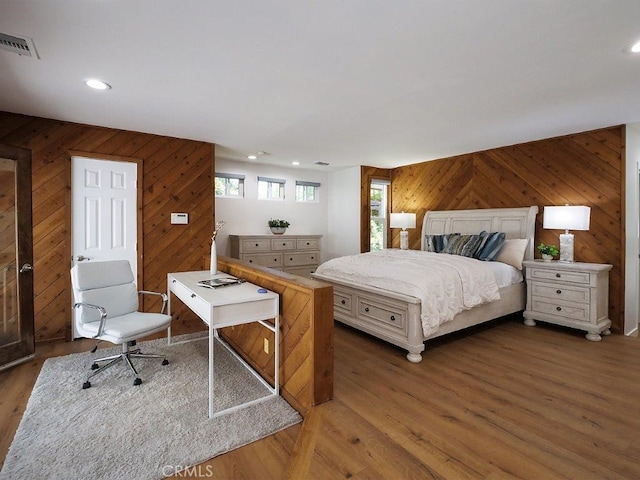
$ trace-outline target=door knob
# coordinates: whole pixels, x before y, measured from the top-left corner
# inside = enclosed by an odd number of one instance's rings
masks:
[[[33,270],[33,266],[31,264],[27,263],[26,263],[22,265],[19,271],[21,273],[23,273],[28,272]]]
[[[78,255],[76,259],[78,261],[90,260],[90,257],[86,257],[82,255]]]

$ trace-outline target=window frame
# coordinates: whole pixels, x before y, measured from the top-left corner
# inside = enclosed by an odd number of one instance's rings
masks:
[[[321,183],[317,182],[304,181],[300,180],[295,180],[295,201],[302,203],[319,203],[319,188],[321,187]],[[306,188],[311,187],[313,188],[313,199],[308,199],[306,192]],[[299,198],[298,194],[299,190],[298,187],[302,187],[302,191],[304,192],[302,196],[304,198]]]
[[[258,184],[257,200],[285,201],[285,189],[286,181],[285,179],[257,176]],[[266,183],[266,196],[261,196],[261,183]],[[278,190],[279,197],[273,196],[273,189],[274,185],[279,185]]]
[[[214,180],[214,196],[217,198],[244,198],[245,194],[245,175],[240,174],[226,173],[216,172]],[[219,195],[216,193],[217,183],[218,179],[224,179],[225,185],[225,192],[223,195]],[[230,194],[230,180],[238,180],[238,195]]]

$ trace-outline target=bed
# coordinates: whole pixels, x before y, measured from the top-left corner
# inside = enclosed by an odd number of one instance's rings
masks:
[[[331,260],[320,266],[312,276],[333,286],[334,292],[334,319],[343,323],[407,350],[406,358],[411,362],[418,363],[422,360],[422,353],[425,349],[425,341],[523,310],[526,305],[526,286],[524,280],[524,272],[520,272],[519,279],[496,282],[498,295],[471,307],[466,307],[433,329],[425,320],[428,316],[426,311],[432,308],[423,303],[430,295],[414,293],[420,291],[402,284],[370,282],[361,275],[345,270],[342,274],[331,267],[345,260],[349,263],[372,261],[368,253]],[[401,256],[398,262],[408,269],[410,264],[420,256],[430,256],[438,261],[457,256],[433,253],[433,239],[450,234],[457,234],[469,236],[483,232],[503,232],[505,238],[522,246],[522,260],[532,259],[534,255],[535,220],[538,210],[537,205],[532,207],[443,211],[427,211],[423,219],[421,237],[421,251],[404,251],[393,249],[379,253],[378,262],[391,269],[394,261],[391,257],[394,250]],[[466,258],[463,262],[489,265],[503,262],[485,262]],[[502,264],[490,266],[502,268]],[[487,293],[487,299],[494,293]]]

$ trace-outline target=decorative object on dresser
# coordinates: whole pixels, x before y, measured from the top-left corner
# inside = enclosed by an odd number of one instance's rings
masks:
[[[277,238],[267,235],[229,235],[230,253],[231,257],[256,265],[264,266],[306,277],[310,277],[319,264],[321,235],[288,235]]]
[[[584,231],[589,230],[590,218],[590,207],[584,206],[574,206],[567,205],[563,206],[545,206],[543,216],[543,229],[556,229],[565,230],[565,233],[559,236],[560,244],[560,262],[571,263],[574,261],[574,235],[569,233],[569,230],[580,230]]]
[[[609,335],[611,322],[608,316],[609,272],[613,266],[608,264],[546,262],[535,260],[525,262],[527,287],[527,306],[523,315],[527,326],[535,326],[535,320],[566,326],[586,331],[586,339],[593,341],[601,341],[601,335]]]
[[[224,224],[224,221],[216,221],[215,228],[211,240],[210,265],[210,273],[214,276],[217,272],[217,252],[215,240],[218,233]]]
[[[268,224],[272,233],[277,235],[281,235],[285,233],[290,224],[288,221],[279,219],[269,219]]]
[[[408,242],[408,235],[407,228],[415,229],[416,225],[416,213],[408,213],[402,212],[400,213],[390,213],[390,228],[401,228],[400,237],[400,248],[406,251],[409,247]]]
[[[336,268],[325,268],[336,259],[325,263],[312,276],[333,286],[334,298],[334,316],[336,320],[407,350],[407,359],[414,363],[421,362],[425,341],[506,315],[524,310],[526,305],[526,287],[521,269],[523,259],[533,259],[535,226],[537,206],[531,207],[442,211],[427,211],[422,222],[421,251],[392,249],[379,251],[381,255],[397,254],[400,264],[387,258],[380,273],[380,262],[373,262],[372,267],[376,272],[358,267],[358,276],[336,275]],[[413,275],[406,275],[392,282],[388,274],[394,265],[406,265],[418,268],[421,272],[416,274],[416,280],[422,279],[437,284],[437,279],[424,277],[435,269],[429,267],[421,268],[417,257],[446,257],[460,257],[466,265],[476,262],[479,266],[499,270],[501,282],[492,282],[499,294],[499,299],[467,308],[454,315],[447,307],[442,313],[452,313],[452,318],[440,319],[443,323],[426,327],[423,320],[435,317],[440,309],[433,307],[433,300],[440,301],[430,290],[424,290],[413,283]],[[481,254],[467,259],[467,246],[475,242],[472,255]],[[345,265],[353,259],[345,256]],[[474,284],[479,280],[471,275]],[[423,297],[428,299],[426,306]]]
[[[554,256],[558,256],[559,252],[558,248],[554,245],[549,245],[542,243],[536,247],[537,251],[541,254],[543,260],[548,262],[552,261]]]

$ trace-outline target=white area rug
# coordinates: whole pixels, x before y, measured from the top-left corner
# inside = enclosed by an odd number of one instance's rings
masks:
[[[96,354],[86,353],[46,359],[0,474],[0,478],[13,480],[41,478],[70,479],[155,479],[174,474],[178,469],[197,464],[223,453],[269,435],[301,421],[301,416],[280,396],[217,418],[208,419],[208,343],[205,339],[168,347],[165,338],[137,344],[144,352],[166,354],[171,364],[163,367],[158,359],[133,359],[143,383],[133,387],[133,376],[124,364],[117,365],[93,378],[91,388],[85,390],[81,388],[93,359],[120,351],[120,347],[99,350]],[[215,356],[216,376],[215,386],[216,410],[267,394],[268,390],[235,359],[223,346],[216,344]]]

